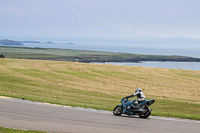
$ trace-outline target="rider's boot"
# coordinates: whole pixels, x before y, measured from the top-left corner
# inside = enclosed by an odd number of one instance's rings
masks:
[[[128,106],[127,109],[130,110],[131,108],[131,106]]]

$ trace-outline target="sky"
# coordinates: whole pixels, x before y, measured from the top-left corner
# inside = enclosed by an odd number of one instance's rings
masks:
[[[155,37],[159,38],[178,37],[200,38],[200,0],[0,0],[0,36],[25,36],[48,37],[84,38],[107,38],[120,39],[148,38]]]

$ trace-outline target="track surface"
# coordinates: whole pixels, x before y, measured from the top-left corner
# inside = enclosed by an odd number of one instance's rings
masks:
[[[136,117],[123,116],[119,117],[113,116],[111,112],[104,111],[100,111],[89,109],[75,108],[73,107],[45,104],[23,100],[12,99],[6,98],[0,98],[0,127],[4,127],[21,129],[36,130],[51,132],[81,133],[138,133],[136,132],[145,133],[200,133],[200,121],[184,120],[174,119],[158,117],[151,117],[148,119],[143,119]]]

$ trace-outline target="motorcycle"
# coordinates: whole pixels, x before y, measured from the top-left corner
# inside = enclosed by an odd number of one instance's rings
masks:
[[[146,100],[142,102],[138,103],[138,104],[137,108],[131,105],[134,105],[135,98],[134,100],[129,100],[129,99],[125,97],[121,99],[121,103],[123,104],[119,105],[118,105],[114,108],[113,113],[115,116],[119,116],[123,114],[129,115],[133,115],[138,114],[140,118],[146,118],[150,116],[151,114],[152,109],[148,107],[151,105],[156,101],[154,100]]]

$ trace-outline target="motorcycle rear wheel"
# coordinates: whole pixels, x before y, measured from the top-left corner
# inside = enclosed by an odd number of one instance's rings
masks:
[[[122,106],[117,105],[113,110],[113,114],[116,116],[120,116],[121,115],[123,110]]]
[[[143,108],[146,110],[143,112],[138,113],[139,117],[142,118],[146,118],[150,116],[151,114],[151,110],[147,107]]]

